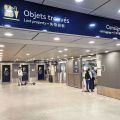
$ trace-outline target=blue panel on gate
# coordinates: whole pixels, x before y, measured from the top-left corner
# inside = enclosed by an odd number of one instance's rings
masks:
[[[13,27],[29,29],[38,30],[46,30],[52,32],[56,32],[63,33],[80,35],[91,36],[99,36],[105,38],[116,38],[120,39],[120,21],[99,17],[94,16],[80,13],[66,10],[48,6],[38,4],[25,1],[21,0],[1,0],[0,3],[0,25],[3,26],[9,26]]]

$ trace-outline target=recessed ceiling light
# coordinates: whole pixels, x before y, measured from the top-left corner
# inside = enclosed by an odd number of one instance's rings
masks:
[[[85,51],[89,53],[90,51],[91,50],[87,50]]]
[[[91,53],[90,55],[93,56],[95,54]]]
[[[0,55],[3,55],[3,53],[0,53]]]
[[[4,35],[8,37],[12,37],[14,35],[12,33],[8,32],[4,33]]]
[[[119,38],[115,37],[114,36],[113,40],[117,40]]]
[[[3,52],[5,50],[0,49],[0,52]]]
[[[64,51],[68,51],[67,47],[66,49],[65,47]]]
[[[100,36],[96,36],[96,38],[100,38]]]
[[[62,51],[60,50],[57,52],[62,53]]]
[[[0,47],[2,48],[6,46],[1,44]]]
[[[87,57],[91,58],[91,56],[89,56]]]
[[[94,23],[92,23],[88,25],[90,26],[88,27],[92,28],[96,27],[96,24]]]
[[[60,38],[59,37],[55,37],[54,40],[55,41],[60,41]]]
[[[26,53],[26,56],[30,56],[30,54],[28,53]]]
[[[120,9],[119,8],[118,13],[120,13]]]
[[[75,57],[70,57],[73,59]]]
[[[64,57],[67,57],[69,55],[64,55]]]
[[[7,24],[3,25],[6,27],[11,27],[11,25]]]
[[[120,46],[120,43],[119,43],[117,44],[116,45],[116,46]]]
[[[83,2],[85,0],[75,0],[75,2]]]
[[[0,61],[2,61],[2,57],[0,57]]]
[[[110,52],[106,50],[105,53],[106,53]]]
[[[95,44],[95,41],[89,41],[89,44]]]
[[[50,58],[53,60],[55,58]]]
[[[46,32],[48,31],[45,29],[41,31]]]

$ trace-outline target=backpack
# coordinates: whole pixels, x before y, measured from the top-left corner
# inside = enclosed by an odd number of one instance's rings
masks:
[[[85,79],[90,79],[90,77],[89,72],[86,72],[85,75]]]

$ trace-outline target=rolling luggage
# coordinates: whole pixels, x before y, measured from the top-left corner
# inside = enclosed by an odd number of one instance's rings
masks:
[[[49,82],[52,83],[53,82],[53,78],[52,75],[49,75]]]

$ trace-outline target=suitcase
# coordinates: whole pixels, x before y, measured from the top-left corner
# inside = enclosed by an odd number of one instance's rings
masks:
[[[53,82],[53,78],[52,75],[49,75],[49,82],[52,83]]]

